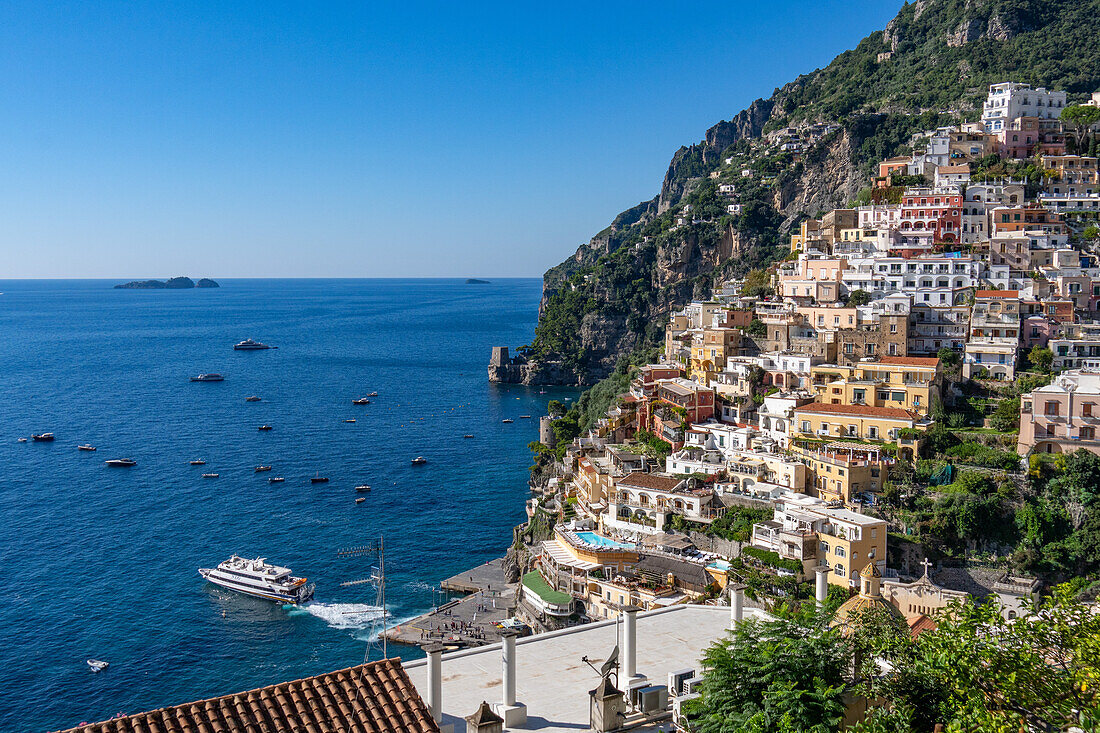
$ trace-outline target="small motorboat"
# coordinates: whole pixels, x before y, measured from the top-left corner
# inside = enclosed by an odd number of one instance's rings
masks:
[[[93,452],[97,450],[96,447],[89,444],[78,445],[78,450],[83,451],[89,451]]]
[[[21,443],[25,443],[28,442],[28,439],[24,437],[22,437],[17,439],[17,442]]]
[[[531,415],[520,415],[519,417],[522,419],[530,419],[531,417]]]
[[[352,400],[353,404],[360,405],[365,405],[370,404],[370,400],[365,397]]]
[[[314,484],[329,482],[329,478],[317,475],[317,476],[310,478],[310,482]]]
[[[419,456],[411,460],[412,465],[421,465],[426,463],[428,461],[424,457]]]
[[[464,437],[464,439],[471,439],[475,437],[473,434],[466,434],[462,437]]]
[[[269,431],[273,429],[270,425],[265,424],[258,427],[258,430],[263,431]]]
[[[86,662],[93,672],[99,672],[104,670],[109,666],[109,662],[93,659],[87,659]]]
[[[255,466],[254,471],[258,472],[272,471],[272,466],[268,465]]]
[[[356,423],[356,419],[354,418],[350,418],[352,419],[346,419],[342,422],[347,423]]]
[[[375,392],[370,392],[368,396],[371,397],[377,397],[379,393]]]
[[[31,437],[32,441],[39,442],[51,442],[55,440],[55,435],[51,432],[45,432],[47,433],[36,434],[32,434]]]
[[[217,478],[219,477],[219,473],[203,473],[202,476],[204,478]]]
[[[135,459],[125,458],[119,459],[112,459],[104,461],[106,465],[112,467],[131,467],[136,465]]]
[[[507,418],[502,420],[502,423],[512,423],[515,421],[514,420],[510,418]]]
[[[355,492],[363,493],[371,491],[371,485],[359,485],[355,487]]]
[[[356,498],[355,503],[358,504],[365,502],[365,497],[358,497],[360,498]]]
[[[269,483],[278,483],[285,482],[285,478],[283,477],[270,477],[268,480]]]
[[[190,382],[220,382],[226,380],[223,375],[216,373],[203,373],[190,378]]]
[[[192,460],[190,461],[190,465],[194,466],[198,466],[205,465],[207,461],[200,459],[196,460]]]
[[[262,401],[260,397],[258,396],[253,395],[246,398],[246,402],[258,402]]]

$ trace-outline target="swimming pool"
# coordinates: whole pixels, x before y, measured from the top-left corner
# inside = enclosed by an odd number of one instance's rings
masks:
[[[586,543],[600,547],[633,549],[633,546],[615,541],[597,534],[597,532],[585,531],[573,532],[577,537]]]
[[[712,568],[724,572],[728,572],[731,568],[731,564],[727,561],[722,559],[714,560],[707,564],[706,568]]]

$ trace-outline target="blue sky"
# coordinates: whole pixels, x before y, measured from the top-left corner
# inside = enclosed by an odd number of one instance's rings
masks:
[[[894,16],[901,2],[874,0],[844,2],[600,3],[492,4],[457,3],[103,2],[90,3],[10,2],[0,9],[0,277],[163,277],[179,275],[226,277],[536,276],[570,254],[622,210],[655,194],[673,151],[700,139],[707,128],[799,74],[819,67]]]

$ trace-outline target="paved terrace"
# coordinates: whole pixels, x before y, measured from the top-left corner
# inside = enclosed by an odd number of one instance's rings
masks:
[[[616,644],[617,630],[615,621],[604,621],[517,640],[516,687],[518,701],[527,705],[528,721],[526,727],[506,730],[537,730],[543,733],[574,733],[589,730],[589,691],[598,685],[599,675],[580,659],[586,655],[598,668]],[[697,668],[704,649],[727,632],[730,620],[729,606],[682,605],[638,614],[637,625],[637,670],[654,684],[667,685],[667,673],[688,668]],[[482,701],[499,704],[502,694],[502,654],[500,644],[449,653],[442,656],[442,697],[443,725],[453,724],[455,732],[465,730],[465,717],[475,712]],[[422,696],[428,695],[426,659],[405,663],[406,670]],[[635,729],[641,731],[669,730],[668,720]],[[745,608],[745,618],[763,615],[759,610]]]
[[[435,641],[454,646],[477,646],[500,641],[499,629],[494,625],[510,616],[509,610],[515,606],[515,586],[506,585],[501,559],[496,559],[442,581],[441,588],[451,592],[464,592],[472,595],[446,602],[436,609],[389,630],[387,637],[391,642],[414,645]]]

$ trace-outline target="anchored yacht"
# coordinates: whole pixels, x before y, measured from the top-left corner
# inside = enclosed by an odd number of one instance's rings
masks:
[[[230,590],[270,600],[293,603],[304,603],[313,597],[314,585],[307,582],[307,578],[292,576],[290,568],[280,567],[267,563],[264,558],[247,559],[234,555],[228,560],[221,563],[215,568],[200,568],[198,572],[208,581]]]
[[[234,345],[234,350],[265,350],[275,348],[269,345],[258,342],[250,338],[249,338]]]
[[[225,380],[223,375],[216,373],[202,373],[197,376],[189,378],[191,382],[220,382]]]

